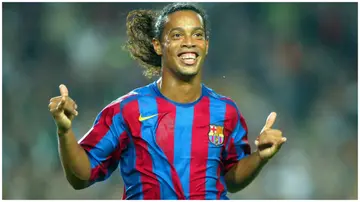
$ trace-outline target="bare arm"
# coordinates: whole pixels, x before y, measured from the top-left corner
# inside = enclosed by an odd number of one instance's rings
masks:
[[[264,166],[267,162],[266,160],[261,160],[260,156],[258,151],[242,159],[227,172],[225,176],[225,181],[228,189],[230,193],[233,193],[241,190],[247,186],[253,181]]]
[[[286,140],[286,138],[282,137],[282,131],[271,128],[274,123],[276,119],[276,113],[272,112],[269,116],[264,127],[261,132],[260,136],[255,142],[258,150],[250,155],[242,159],[236,164],[226,173],[225,177],[225,181],[228,188],[229,192],[233,193],[238,191],[244,188],[252,182],[259,173],[266,163],[278,152],[282,145]]]
[[[58,138],[59,152],[60,157],[64,172],[68,181],[74,189],[82,189],[87,187],[90,185],[89,181],[91,173],[91,168],[89,159],[84,149],[78,144],[74,134],[70,128],[67,132],[58,134]]]
[[[68,96],[68,91],[65,85],[59,85],[61,96],[55,97],[50,99],[49,109],[53,117],[58,129],[58,138],[59,152],[62,165],[67,179],[74,189],[82,189],[87,187],[90,185],[89,181],[91,173],[91,168],[89,159],[84,149],[79,145],[71,128],[71,123],[74,118],[78,113],[76,110],[77,106],[75,102]]]

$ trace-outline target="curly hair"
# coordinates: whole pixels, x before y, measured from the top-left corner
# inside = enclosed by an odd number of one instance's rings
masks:
[[[126,24],[128,39],[124,47],[126,49],[130,52],[130,56],[134,59],[139,62],[144,69],[144,75],[149,78],[160,75],[161,69],[161,56],[157,55],[153,47],[152,40],[153,38],[157,39],[161,41],[162,32],[164,28],[166,18],[168,15],[177,11],[186,10],[190,10],[195,12],[199,14],[202,18],[204,23],[204,27],[206,31],[206,37],[208,40],[210,31],[208,24],[209,24],[207,15],[203,10],[194,4],[186,3],[174,3],[166,6],[159,12],[151,10],[136,10],[129,12],[127,17]]]

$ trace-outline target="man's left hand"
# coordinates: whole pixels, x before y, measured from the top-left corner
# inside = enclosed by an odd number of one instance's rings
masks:
[[[259,137],[255,140],[255,145],[257,146],[259,155],[262,160],[267,160],[271,158],[278,152],[281,147],[283,143],[285,143],[287,139],[286,138],[282,136],[282,131],[281,131],[277,129],[272,129],[272,127],[275,122],[277,114],[275,112],[271,112],[266,121],[266,123],[261,132]]]

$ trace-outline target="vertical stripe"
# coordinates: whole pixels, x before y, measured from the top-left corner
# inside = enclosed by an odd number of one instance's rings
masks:
[[[243,148],[242,140],[246,133],[246,132],[242,126],[241,125],[239,120],[237,123],[237,124],[236,128],[233,135],[232,134],[233,142],[232,140],[233,145],[231,145],[235,148],[236,152],[236,160],[239,160],[245,156],[245,154]]]
[[[177,199],[173,186],[171,172],[171,166],[168,161],[160,145],[163,145],[161,141],[171,141],[171,132],[173,127],[170,112],[165,114],[160,112],[158,106],[156,99],[151,97],[145,97],[139,100],[139,104],[140,112],[143,117],[153,117],[146,120],[142,121],[142,138],[147,142],[148,146],[148,151],[151,157],[154,176],[155,176],[159,187],[153,191],[158,191],[159,199]],[[156,128],[156,124],[158,127]]]
[[[174,154],[175,152],[174,161],[174,165],[178,175],[180,179],[184,194],[186,199],[189,199],[190,195],[190,189],[189,185],[190,179],[190,163],[192,158],[191,154],[192,134],[192,128],[194,116],[194,107],[188,107],[176,106],[176,113],[174,135]]]
[[[162,199],[185,199],[180,180],[176,170],[174,166],[175,142],[175,133],[174,133],[176,114],[176,106],[169,102],[161,98],[156,99],[158,111],[158,125],[156,133],[156,140],[157,144],[165,155],[167,159],[160,159],[156,161],[159,168],[164,170],[168,176],[164,180],[169,183],[170,189],[166,187],[161,187],[161,193],[163,193]],[[175,193],[171,193],[172,189]],[[180,155],[177,152],[176,155]]]
[[[217,176],[216,187],[217,191],[216,200],[219,200],[221,196],[221,194],[225,191],[225,187],[222,181],[221,180],[221,174],[222,176],[221,168],[220,164],[218,164],[217,171]]]
[[[221,200],[226,199],[226,200],[230,199],[225,195],[227,194],[227,190],[225,180],[223,169],[222,171],[221,169],[220,182],[224,187],[224,191],[219,193],[220,194],[220,198],[219,199]]]
[[[194,116],[192,130],[191,151],[190,174],[190,199],[196,199],[201,200],[205,199],[206,186],[205,185],[206,181],[206,177],[208,150],[208,144],[209,140],[208,138],[210,117],[209,102],[210,102],[208,97],[203,97],[194,107]]]
[[[118,145],[113,151],[110,156],[112,157],[104,163],[104,167],[107,168],[107,174],[106,172],[103,180],[108,179],[113,172],[119,165],[120,158],[122,153],[122,151],[121,147],[123,146],[122,144],[118,144]],[[127,134],[124,130],[120,136],[118,141],[120,142],[121,140],[124,136],[127,136]],[[123,142],[121,142],[121,143],[125,143]]]
[[[228,103],[226,105],[225,121],[224,126],[230,130],[226,130],[227,134],[225,135],[229,138],[226,140],[225,153],[226,153],[224,161],[225,173],[237,162],[237,158],[238,156],[234,142],[233,134],[237,132],[238,122],[238,116],[237,109],[232,105]]]
[[[138,135],[139,133],[139,125],[137,125],[138,128],[134,128],[132,124],[128,124],[136,122],[139,114],[136,106],[138,97],[138,92],[133,91],[117,99],[116,102],[120,102],[120,110],[122,111],[123,117],[126,117],[127,126],[129,127],[128,134],[129,132],[126,147],[128,149],[123,152],[120,164],[120,169],[121,173],[124,183],[124,188],[123,199],[143,199],[141,178],[140,174],[136,168],[137,161],[134,141],[132,135],[134,134]],[[135,115],[133,114],[135,110]]]
[[[121,151],[119,143],[118,146],[113,150],[112,150],[111,154],[108,155],[108,159],[105,160],[96,165],[95,168],[92,164],[92,168],[90,180],[93,183],[98,181],[102,181],[108,178],[117,167],[120,159]],[[91,156],[90,158],[91,160],[89,161],[93,162],[94,160]],[[126,134],[125,131],[123,134],[127,135]],[[97,159],[96,162],[98,162]]]
[[[251,148],[249,144],[248,143],[248,129],[245,119],[239,111],[240,117],[240,122],[242,127],[245,131],[245,135],[242,138],[243,149],[246,155],[252,154],[251,153]]]
[[[117,124],[121,125],[124,123],[112,123],[114,121],[111,121],[111,124],[109,127],[107,132],[98,142],[89,152],[94,156],[95,156],[97,160],[101,162],[106,160],[107,159],[108,159],[110,153],[113,152],[118,145],[120,141],[119,139],[121,135],[125,132],[122,128],[119,128],[119,131],[116,131],[114,125]],[[113,117],[114,120],[118,120],[122,119],[122,118],[121,114],[118,114]]]
[[[236,163],[238,158],[238,154],[234,143],[234,138],[232,137],[229,138],[229,143],[227,149],[226,147],[227,153],[226,159],[225,170],[226,172],[230,170],[235,163]]]
[[[139,139],[140,129],[140,124],[137,119],[139,114],[138,111],[138,104],[136,100],[132,100],[134,101],[127,103],[126,107],[122,105],[123,112],[123,116],[127,118],[127,122],[130,128],[128,150],[121,155],[123,156],[120,167],[123,179],[125,184],[126,190],[126,195],[127,199],[143,199],[143,192],[142,194],[143,186],[141,180],[141,176],[137,168],[140,163],[137,154],[138,152],[135,145],[135,139]]]
[[[128,137],[132,135],[126,133],[129,133],[127,132],[126,131],[125,135],[120,135],[120,149],[121,153],[120,160],[120,164],[117,164],[121,167],[119,168],[121,176],[122,174],[122,166],[119,165],[124,165],[124,164],[121,160],[121,156],[124,156],[124,153],[126,153],[126,149],[129,147],[130,141],[130,137]],[[126,188],[127,188],[125,183],[124,182],[123,196],[122,198],[123,200],[127,198],[126,193]],[[134,168],[133,166],[132,168]],[[124,158],[123,159],[124,161]]]
[[[91,174],[90,181],[101,181],[106,179],[113,171],[114,164],[118,163],[120,152],[116,152],[119,145],[119,135],[125,131],[118,131],[115,125],[123,124],[117,122],[113,123],[114,119],[116,121],[120,116],[121,118],[119,103],[114,103],[104,108],[100,114],[96,118],[94,125],[89,131],[78,143],[86,150],[90,160],[91,168]]]
[[[223,147],[223,141],[221,145],[216,145],[208,140],[208,157],[206,175],[206,199],[218,199],[219,193],[223,191],[223,187],[219,180],[220,180],[220,168],[221,154]],[[225,112],[226,108],[226,103],[210,97],[210,125],[217,127],[224,127]],[[213,138],[219,134],[214,134]],[[218,130],[215,131],[218,132]],[[219,140],[220,142],[220,137]]]
[[[160,193],[160,186],[157,177],[154,173],[154,163],[152,158],[153,154],[153,150],[149,150],[149,146],[151,146],[151,139],[153,138],[151,132],[149,132],[148,127],[154,125],[148,122],[152,122],[156,118],[151,118],[141,122],[136,119],[132,124],[134,128],[138,128],[138,133],[134,136],[134,140],[136,151],[136,169],[141,173],[141,177],[143,197],[144,200],[150,199],[153,200],[157,200],[161,198]],[[151,107],[157,107],[152,104],[148,104],[149,100],[143,97],[139,98],[136,106],[134,106],[139,115],[144,117],[149,116],[154,114],[148,114],[144,113],[145,109],[154,109],[149,107]],[[155,108],[154,113],[155,115],[157,112],[156,108]],[[143,100],[146,99],[146,101]]]
[[[96,146],[103,138],[110,131],[110,127],[111,127],[113,121],[113,117],[119,113],[120,113],[120,107],[119,103],[115,103],[113,104],[108,106],[103,109],[97,117],[92,128],[87,132],[87,134],[82,137],[79,141],[79,143],[85,147],[85,149],[89,150]]]
[[[125,200],[127,198],[126,191],[126,186],[124,185],[123,191],[123,195],[122,200]]]

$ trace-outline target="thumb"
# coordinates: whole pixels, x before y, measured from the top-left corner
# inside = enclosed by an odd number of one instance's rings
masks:
[[[263,126],[263,130],[271,128],[275,122],[277,114],[275,112],[271,112],[267,119],[264,128]]]
[[[69,95],[67,87],[63,84],[62,83],[59,87],[60,92],[61,96],[64,96],[62,97],[67,96]]]

